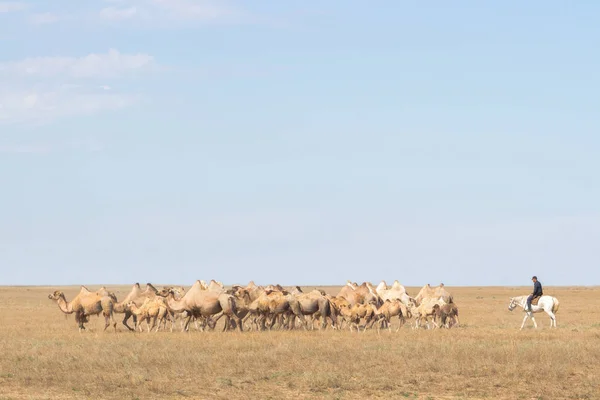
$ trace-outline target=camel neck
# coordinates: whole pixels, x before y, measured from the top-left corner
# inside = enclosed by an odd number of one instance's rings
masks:
[[[73,313],[73,310],[70,303],[67,302],[64,296],[61,296],[57,301],[57,303],[61,311],[66,314],[69,314]]]

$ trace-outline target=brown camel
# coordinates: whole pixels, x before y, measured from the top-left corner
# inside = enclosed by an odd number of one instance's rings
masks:
[[[105,318],[105,331],[112,322],[116,333],[116,323],[113,316],[114,302],[112,298],[108,296],[102,296],[96,293],[90,292],[87,288],[82,287],[78,295],[69,302],[66,299],[64,293],[60,291],[56,291],[48,296],[49,299],[56,301],[59,308],[64,314],[75,314],[76,320],[79,326],[79,332],[85,329],[84,323],[87,323],[90,315],[99,315],[101,312]]]
[[[435,315],[436,319],[440,322],[441,327],[449,328],[455,325],[457,326],[459,325],[458,310],[457,306],[453,303],[451,304],[445,304],[438,307],[435,311]]]
[[[296,294],[287,295],[293,313],[290,317],[290,321],[291,327],[293,327],[297,315],[311,316],[315,319],[322,319],[321,325],[320,329],[325,329],[327,324],[327,319],[331,320],[332,328],[337,329],[337,314],[332,305],[329,299],[318,290],[314,290],[308,293],[303,293],[298,286],[295,290]],[[311,321],[311,329],[313,323]]]

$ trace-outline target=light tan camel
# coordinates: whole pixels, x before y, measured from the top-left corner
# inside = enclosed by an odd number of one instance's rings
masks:
[[[121,302],[115,302],[114,312],[119,313],[124,313],[125,315],[122,323],[128,330],[133,331],[137,328],[138,321],[136,315],[132,313],[128,305],[133,302],[138,308],[142,306],[146,299],[152,299],[156,297],[157,290],[151,283],[147,283],[144,290],[141,289],[139,283],[135,283],[130,291]],[[127,322],[133,315],[134,328],[130,327]]]
[[[87,288],[82,287],[78,295],[69,302],[66,299],[64,293],[60,291],[56,291],[47,297],[56,302],[60,310],[66,314],[75,314],[76,321],[79,326],[79,332],[86,329],[84,324],[88,322],[90,315],[99,315],[101,312],[105,318],[105,331],[112,322],[116,333],[116,323],[113,316],[114,300],[108,296],[102,296],[96,293],[90,292]]]
[[[422,288],[414,299],[416,303],[416,305],[420,305],[425,299],[437,299],[442,298],[445,303],[449,304],[453,302],[453,297],[451,293],[446,290],[442,282],[438,287],[431,287],[429,283]]]
[[[142,329],[142,322],[146,321],[148,333],[156,327],[155,333],[159,330],[160,325],[165,321],[168,314],[168,308],[165,299],[161,297],[159,297],[152,299],[146,299],[142,306],[138,308],[132,300],[128,305],[132,313],[138,317],[138,326],[141,333]],[[152,325],[149,324],[152,319]],[[173,325],[170,330],[173,331]]]
[[[364,282],[359,286],[354,283],[347,281],[347,283],[340,291],[336,297],[341,297],[346,299],[351,306],[358,304],[379,304],[379,297],[372,287],[365,282]]]
[[[399,325],[396,332],[398,332],[405,322],[405,318],[411,315],[406,306],[398,299],[394,299],[392,300],[386,300],[382,306],[378,310],[378,318],[379,322],[378,326],[378,330],[386,326],[391,333],[391,318],[397,316],[399,320]]]
[[[433,323],[435,329],[439,327],[436,321],[436,315],[440,307],[447,304],[442,297],[438,298],[426,298],[421,301],[419,306],[415,308],[411,311],[415,317],[415,329],[420,327],[423,320],[426,324],[427,329],[430,329],[429,320]]]
[[[222,315],[226,315],[235,320],[241,332],[242,330],[242,322],[236,313],[236,308],[235,299],[232,295],[225,293],[217,293],[206,290],[202,290],[200,282],[196,281],[180,300],[175,299],[173,290],[169,290],[166,294],[168,308],[174,312],[181,312],[185,311],[189,313],[184,329],[186,331],[192,315],[199,315],[205,317],[215,316],[215,324]],[[162,296],[166,293],[162,291],[157,294]]]
[[[406,291],[405,287],[395,280],[392,286],[388,287],[385,281],[381,281],[375,290],[379,296],[382,302],[384,302],[387,300],[392,300],[397,299],[403,302],[407,306],[411,303],[415,303],[414,299],[410,297]]]
[[[356,304],[350,307],[345,306],[340,308],[340,315],[350,327],[350,331],[352,332],[354,327],[356,327],[357,331],[360,332],[360,323],[361,319],[364,319],[365,323],[363,327],[364,331],[372,326],[376,319],[378,312],[377,307],[372,302],[367,304]]]

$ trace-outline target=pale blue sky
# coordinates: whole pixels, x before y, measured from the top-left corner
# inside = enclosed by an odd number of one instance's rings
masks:
[[[29,1],[0,1],[0,284],[75,284],[153,282],[191,283],[197,279],[217,279],[227,283],[341,284],[347,281],[399,281],[407,285],[529,285],[533,273],[546,285],[600,284],[600,156],[600,2],[505,1],[501,2],[460,1],[443,3],[330,1],[199,1],[189,0]]]

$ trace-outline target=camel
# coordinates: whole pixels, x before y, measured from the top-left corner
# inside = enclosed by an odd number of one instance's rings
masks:
[[[437,319],[442,327],[449,328],[455,325],[459,326],[458,310],[457,306],[453,303],[449,304],[445,304],[436,309],[435,313],[436,321]]]
[[[295,290],[296,294],[291,294],[287,296],[291,308],[293,313],[290,317],[291,326],[293,327],[297,315],[309,315],[315,318],[321,318],[322,321],[320,329],[325,329],[327,324],[327,319],[330,319],[333,328],[336,329],[337,319],[336,313],[331,304],[329,299],[323,295],[321,291],[317,290],[314,290],[308,293],[303,293],[300,287],[296,287]]]
[[[127,296],[120,302],[115,302],[114,312],[119,313],[124,313],[125,315],[122,324],[130,331],[134,331],[137,326],[137,316],[133,314],[128,306],[129,303],[133,302],[138,308],[142,306],[146,299],[152,299],[156,297],[157,289],[148,282],[144,291],[141,290],[139,283],[135,283]],[[134,322],[134,328],[130,327],[127,322],[132,315]]]
[[[251,304],[259,298],[266,291],[261,286],[256,286],[253,281],[245,287],[235,284],[229,292],[231,294],[235,297],[236,301],[237,315],[244,321],[249,317],[253,317],[250,326],[251,330],[253,325],[258,327],[257,320],[260,316],[255,312],[250,314],[249,316]],[[235,322],[226,317],[226,325],[228,330],[232,323],[235,324]]]
[[[267,318],[271,318],[271,322],[269,325],[268,330],[272,329],[276,321],[279,320],[281,326],[283,323],[282,315],[290,313],[290,305],[285,293],[281,291],[274,291],[270,289],[265,289],[257,298],[248,305],[247,310],[247,314],[244,319],[252,318],[252,322],[250,326],[256,326],[256,328],[262,330],[267,329],[265,325]]]
[[[435,317],[437,314],[440,307],[446,304],[443,297],[438,298],[427,298],[423,299],[418,307],[414,308],[412,312],[415,317],[415,329],[419,328],[422,321],[425,321],[428,330],[430,329],[429,320],[430,318],[435,328],[439,327],[436,322]]]
[[[132,314],[138,317],[138,326],[141,333],[142,329],[142,323],[146,321],[148,333],[156,327],[155,333],[157,332],[162,322],[165,321],[168,311],[167,305],[165,299],[161,297],[151,299],[147,298],[141,307],[137,307],[134,301],[129,302],[128,306]],[[150,324],[150,320],[152,320],[152,327]]]
[[[392,300],[386,300],[382,306],[378,310],[378,318],[380,323],[378,325],[378,330],[383,327],[385,322],[385,324],[391,333],[391,318],[397,315],[400,322],[396,332],[398,332],[405,322],[405,318],[409,316],[410,314],[405,304],[404,304],[398,299],[394,299]]]
[[[178,319],[180,322],[180,328],[185,331],[189,331],[189,322],[194,321],[195,330],[204,331],[207,326],[213,330],[216,324],[208,318],[203,316],[199,313],[194,313],[184,310],[175,311],[167,307],[167,314],[171,320],[172,324],[172,330]],[[186,291],[183,287],[166,286],[155,294],[163,299],[169,296],[169,292],[172,292],[175,300],[179,300],[184,296]],[[208,288],[204,281],[200,280],[199,283],[200,290],[207,290]],[[166,318],[163,323],[166,327]]]
[[[188,316],[188,313],[185,311],[178,313],[174,312],[167,307],[167,315],[169,316],[172,325],[171,329],[172,331],[176,324],[177,320],[180,320],[180,326],[183,330],[185,320]],[[157,291],[157,297],[163,298],[167,296],[169,290],[172,290],[174,294],[174,298],[177,300],[181,299],[185,293],[185,288],[182,286],[169,286],[163,288],[160,292],[164,293],[164,296],[160,296]],[[192,316],[196,329],[199,330],[198,322],[196,318]],[[166,326],[166,318],[165,321],[165,328]]]
[[[291,293],[286,290],[273,290],[276,286],[268,286],[248,307],[248,313],[244,320],[253,317],[252,325],[263,330],[266,328],[266,320],[270,319],[267,329],[271,330],[277,321],[280,327],[290,328],[289,322],[292,322],[292,316],[299,319],[303,326],[308,330],[308,326],[300,302]],[[284,323],[284,317],[288,317],[287,324]],[[304,306],[308,310],[309,307],[308,302]]]
[[[174,292],[171,288],[166,294],[162,291],[157,295],[166,297],[168,308],[174,312],[181,312],[185,311],[189,313],[184,329],[186,331],[192,315],[199,315],[205,317],[210,317],[219,314],[215,318],[215,323],[222,315],[226,315],[236,321],[241,332],[243,330],[242,322],[236,313],[236,308],[235,299],[232,295],[225,293],[216,293],[206,290],[202,290],[200,281],[196,281],[193,286],[189,289],[181,299],[177,300],[174,297]]]
[[[347,281],[347,283],[340,291],[336,297],[341,297],[346,299],[350,304],[352,306],[356,304],[365,304],[369,303],[376,304],[379,302],[379,297],[371,285],[364,282],[359,286],[354,283]]]
[[[90,291],[86,288],[82,286],[78,295],[69,302],[66,299],[64,293],[60,291],[56,291],[52,294],[48,295],[49,299],[56,301],[59,308],[63,313],[68,314],[74,313],[78,324],[80,334],[85,328],[84,324],[88,322],[89,315],[99,315],[101,312],[105,318],[105,331],[112,322],[116,333],[116,323],[113,316],[114,302],[112,298],[108,296],[102,296],[96,293]]]
[[[353,331],[353,327],[356,327],[357,331],[360,332],[360,328],[359,324],[362,318],[365,320],[364,331],[372,326],[378,313],[377,307],[372,302],[367,304],[356,304],[350,307],[341,307],[340,314],[345,321],[349,324],[351,333]]]
[[[423,300],[427,299],[436,298],[436,299],[443,298],[444,302],[449,304],[453,302],[453,297],[445,288],[443,282],[439,286],[435,287],[431,287],[430,284],[425,285],[419,292],[415,298],[414,298],[416,305],[420,305]]]
[[[209,284],[207,286],[206,290],[217,293],[221,293],[225,291],[224,285],[220,282],[213,280],[211,280]]]
[[[400,284],[396,279],[392,286],[388,287],[385,281],[381,281],[377,287],[376,292],[379,296],[382,302],[384,302],[387,300],[393,300],[397,299],[401,301],[407,306],[412,303],[414,304],[414,299],[409,296],[406,291],[405,287]]]

